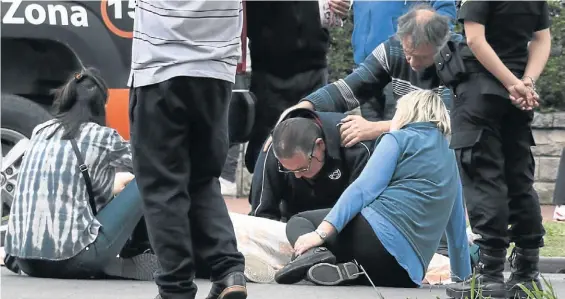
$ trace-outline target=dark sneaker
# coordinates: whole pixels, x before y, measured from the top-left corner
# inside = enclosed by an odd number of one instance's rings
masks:
[[[336,265],[327,263],[323,263],[317,264],[311,267],[308,271],[306,279],[318,285],[332,286],[342,284],[349,281],[357,279],[362,272],[361,272],[356,264],[352,262],[338,264]]]
[[[509,278],[506,282],[507,292],[507,298],[513,298],[517,299],[528,298],[528,293],[523,288],[527,289],[531,292],[535,292],[535,290],[544,290],[540,280],[539,267],[539,249],[525,249],[517,247],[514,247],[512,252],[508,260],[511,266],[511,274]]]
[[[329,251],[323,247],[317,247],[309,250],[294,259],[288,264],[276,273],[275,277],[275,281],[280,284],[292,284],[297,283],[306,278],[307,273],[310,268],[316,264],[325,263],[335,264],[337,258]]]
[[[235,272],[228,275],[223,279],[219,281],[214,282],[211,289],[209,294],[206,299],[247,299],[246,279],[243,272]]]

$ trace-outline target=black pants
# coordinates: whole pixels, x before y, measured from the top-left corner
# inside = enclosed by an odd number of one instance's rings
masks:
[[[493,250],[507,248],[510,242],[514,242],[518,247],[529,249],[542,247],[544,232],[538,196],[533,187],[535,163],[530,147],[535,145],[530,125],[533,118],[533,111],[523,111],[513,106],[508,98],[501,96],[509,94],[490,77],[479,73],[472,73],[467,81],[457,87],[451,118],[453,132],[450,146],[455,149],[460,171],[468,213],[473,232],[482,236],[474,242],[482,249]]]
[[[253,70],[251,75],[250,90],[257,97],[256,110],[256,116],[254,125],[247,148],[245,158],[245,165],[249,172],[253,173],[258,156],[265,141],[284,110],[298,103],[302,98],[326,84],[328,76],[326,69],[318,69],[297,74],[288,78],[281,78],[263,71]]]
[[[363,267],[370,277],[375,286],[412,288],[417,286],[411,279],[406,271],[400,266],[396,260],[384,247],[375,234],[372,228],[365,218],[361,214],[357,214],[345,227],[337,236],[333,236],[327,239],[325,246],[336,256],[338,263],[355,260]],[[299,213],[291,218],[288,222],[286,228],[286,235],[292,247],[301,235],[315,231],[318,226],[324,219],[331,209],[322,209]],[[358,283],[367,284],[368,282],[364,276],[361,276]]]
[[[556,205],[565,205],[565,149],[563,149],[562,152],[559,165],[556,181],[554,193],[553,198],[553,204]]]
[[[161,83],[137,88],[131,90],[130,109],[131,135],[134,157],[134,170],[144,205],[144,214],[152,246],[159,259],[162,269],[155,278],[163,299],[191,298],[195,296],[196,288],[192,281],[194,276],[194,255],[198,255],[210,266],[211,280],[217,280],[234,271],[244,271],[244,258],[238,251],[232,223],[222,196],[218,179],[225,161],[228,148],[227,110],[233,84],[226,81],[208,78],[176,77]]]

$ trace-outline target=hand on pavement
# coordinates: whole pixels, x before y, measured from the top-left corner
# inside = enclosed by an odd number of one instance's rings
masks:
[[[362,117],[357,115],[350,115],[342,120],[342,124],[340,128],[340,131],[342,143],[345,147],[350,147],[361,141],[371,140],[375,139],[387,130],[383,130],[382,126],[379,126],[379,122],[371,122],[366,120]]]

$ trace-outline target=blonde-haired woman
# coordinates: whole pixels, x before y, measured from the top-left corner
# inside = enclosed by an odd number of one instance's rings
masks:
[[[469,251],[466,235],[465,214],[458,168],[454,152],[450,149],[446,138],[450,131],[450,122],[448,112],[442,101],[434,92],[423,90],[411,92],[399,99],[390,132],[381,136],[369,161],[360,176],[346,190],[332,209],[310,211],[298,214],[287,222],[287,238],[294,247],[296,258],[277,273],[276,280],[280,283],[295,283],[305,278],[319,285],[333,285],[362,280],[368,276],[375,285],[395,287],[417,287],[421,285],[428,266],[444,232],[447,234],[453,279],[464,279],[471,274]],[[359,265],[363,267],[367,276],[363,275]]]

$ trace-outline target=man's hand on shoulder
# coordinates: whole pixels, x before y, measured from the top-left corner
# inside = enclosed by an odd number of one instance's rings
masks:
[[[350,147],[354,145],[359,142],[364,141],[373,140],[377,138],[382,134],[389,131],[390,126],[390,122],[386,121],[372,122],[367,120],[360,116],[356,115],[349,115],[342,120],[342,124],[340,127],[340,132],[342,141],[342,145],[346,147]]]
[[[297,109],[308,109],[314,111],[314,106],[311,102],[307,101],[302,101],[297,104],[285,110],[281,115],[275,126],[277,125],[284,120],[289,113]],[[263,152],[267,151],[272,142],[272,136],[269,136],[265,143],[263,147]]]

